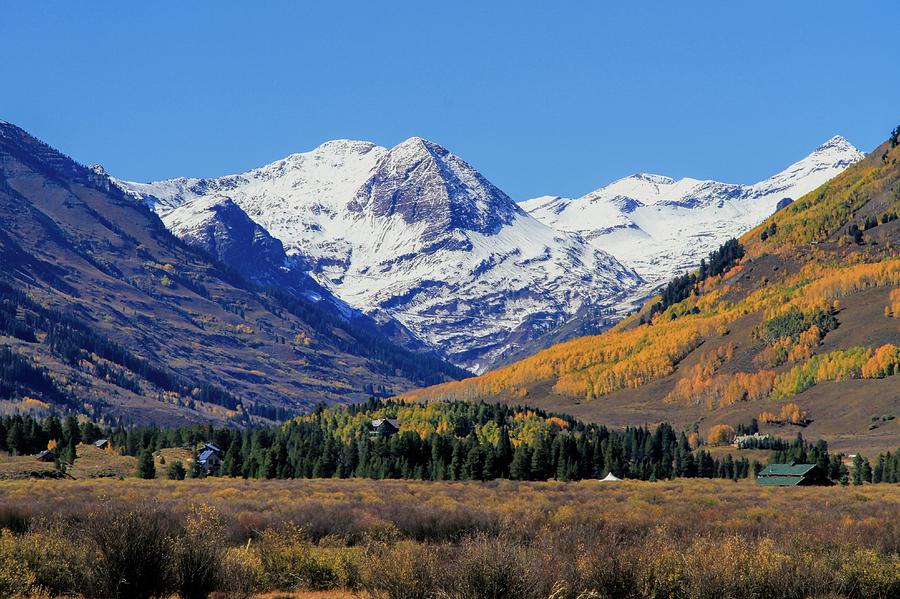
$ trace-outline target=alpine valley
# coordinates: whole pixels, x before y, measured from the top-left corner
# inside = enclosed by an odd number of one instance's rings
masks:
[[[604,330],[638,306],[665,280],[700,263],[701,259],[727,239],[749,230],[786,203],[814,189],[864,156],[843,138],[835,137],[777,175],[751,186],[640,174],[624,178],[577,199],[541,197],[518,204],[457,155],[432,142],[414,137],[390,149],[360,141],[337,140],[245,173],[210,179],[183,178],[147,183],[115,181],[122,189],[149,205],[176,236],[207,251],[252,278],[264,277],[269,284],[284,285],[285,274],[316,283],[348,305],[389,328],[394,339],[412,349],[431,348],[453,363],[477,374],[570,337]]]

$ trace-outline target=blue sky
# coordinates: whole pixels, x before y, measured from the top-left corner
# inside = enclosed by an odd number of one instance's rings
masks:
[[[641,2],[493,2],[125,2],[55,3],[5,1],[0,15],[0,118],[16,123],[84,163],[100,162],[115,176],[143,181],[181,175],[212,176],[245,170],[335,138],[367,139],[389,147],[414,134],[433,139],[464,158],[517,200],[543,194],[580,195],[614,179],[638,171],[740,182],[756,181],[779,170],[837,132],[868,152],[900,121],[900,81],[897,77],[896,25],[900,20],[900,2]]]

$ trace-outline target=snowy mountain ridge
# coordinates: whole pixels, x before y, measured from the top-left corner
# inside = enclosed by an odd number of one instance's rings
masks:
[[[338,140],[242,174],[210,179],[182,178],[145,184],[118,181],[119,185],[151,206],[175,234],[185,236],[209,215],[211,197],[228,198],[270,235],[282,243],[287,254],[307,261],[314,278],[348,304],[367,312],[387,312],[452,361],[480,373],[509,352],[571,318],[583,305],[601,302],[643,282],[637,274],[575,233],[555,230],[539,222],[462,159],[437,144],[414,136],[390,149],[367,142]]]
[[[677,180],[656,174],[636,174],[618,180],[576,199],[546,196],[524,201],[519,204],[540,221],[557,230],[579,233],[596,247],[610,252],[645,278],[648,290],[678,273],[696,266],[702,258],[728,238],[738,236],[756,225],[774,212],[781,201],[794,200],[823,184],[865,156],[842,137],[834,136],[806,157],[768,179],[750,185],[684,178]]]
[[[842,137],[835,136],[803,159],[764,181],[749,185],[641,173],[620,179],[576,199],[548,195],[518,204],[458,156],[435,143],[415,136],[389,149],[364,141],[336,140],[244,173],[209,179],[180,178],[150,183],[116,182],[152,207],[177,236],[211,241],[227,231],[220,219],[231,202],[250,221],[238,228],[260,232],[242,234],[243,244],[234,245],[233,235],[225,235],[234,256],[270,247],[266,235],[283,244],[285,267],[296,272],[298,263],[322,286],[353,308],[396,321],[455,363],[480,373],[573,320],[609,319],[614,312],[621,314],[671,276],[694,266],[721,243],[755,226],[782,204],[813,190],[864,156]]]

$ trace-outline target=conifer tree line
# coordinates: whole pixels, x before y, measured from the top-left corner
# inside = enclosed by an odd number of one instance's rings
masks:
[[[485,480],[504,478],[519,480],[574,480],[603,477],[610,472],[618,477],[651,480],[688,477],[740,479],[754,476],[762,467],[761,463],[727,455],[719,459],[704,449],[692,449],[687,435],[664,423],[655,428],[629,427],[619,431],[538,410],[494,404],[459,402],[438,402],[422,405],[372,401],[347,408],[317,408],[313,414],[294,419],[277,428],[236,429],[199,425],[175,428],[113,426],[104,428],[69,416],[62,420],[52,416],[42,420],[20,415],[0,417],[0,450],[22,455],[36,453],[54,442],[61,461],[72,464],[78,443],[89,443],[101,438],[109,439],[116,452],[141,458],[167,447],[197,448],[206,443],[213,443],[221,449],[218,475],[251,478],[398,478],[436,480]],[[771,462],[817,463],[835,480],[849,479],[851,475],[837,454],[829,454],[826,442],[809,443],[799,436],[791,442],[778,440],[767,446],[777,449]],[[900,452],[879,456],[867,470],[864,457],[851,476],[870,482],[900,482]],[[370,431],[370,423],[377,418],[397,418],[401,431],[387,436]],[[202,475],[195,467],[190,474]]]

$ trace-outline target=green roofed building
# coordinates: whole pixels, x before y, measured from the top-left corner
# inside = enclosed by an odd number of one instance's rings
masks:
[[[757,477],[757,482],[761,484],[779,486],[824,485],[832,484],[823,470],[815,464],[798,464],[793,462],[788,464],[770,464],[760,471]]]

